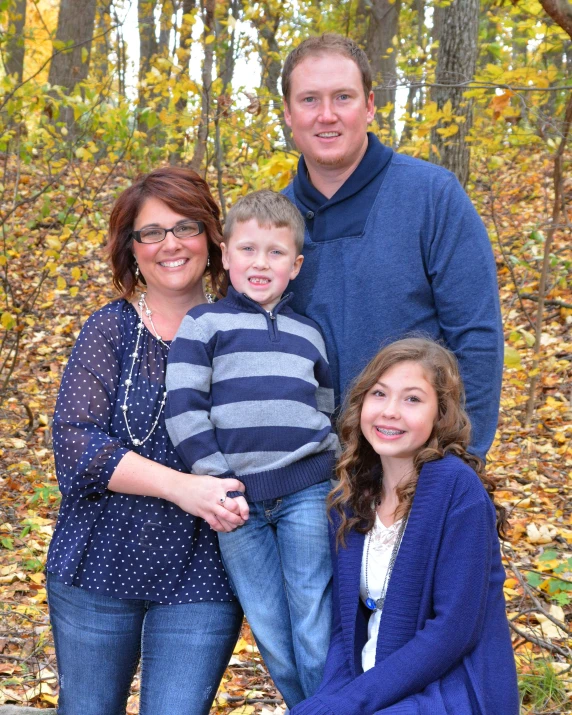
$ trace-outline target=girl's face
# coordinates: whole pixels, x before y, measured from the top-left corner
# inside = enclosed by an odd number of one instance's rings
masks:
[[[361,429],[364,436],[381,459],[382,465],[398,462],[413,467],[413,458],[428,440],[438,415],[438,399],[435,389],[428,380],[421,364],[411,361],[405,361],[395,365],[382,374],[374,386],[366,393],[361,412]]]

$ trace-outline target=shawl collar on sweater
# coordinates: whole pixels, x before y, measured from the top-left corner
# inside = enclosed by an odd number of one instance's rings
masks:
[[[439,466],[444,461],[460,460],[453,456],[447,456],[442,460],[427,463],[422,467],[407,526],[388,586],[385,604],[380,623],[376,657],[376,662],[380,662],[411,640],[422,623],[430,614],[420,612],[423,591],[433,586],[427,581],[433,571],[431,558],[435,559],[439,550],[433,546],[441,540],[445,520],[453,492],[455,470],[443,470]],[[355,643],[359,601],[360,572],[365,536],[353,531],[348,535],[346,549],[339,549],[339,595],[342,626],[348,662],[354,665],[354,677],[362,671],[360,659],[364,643]]]

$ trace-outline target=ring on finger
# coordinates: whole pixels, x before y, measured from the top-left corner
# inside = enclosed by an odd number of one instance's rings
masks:
[[[224,503],[226,500],[227,496],[225,495],[222,497],[218,499],[220,500],[218,500],[220,504],[224,504]]]

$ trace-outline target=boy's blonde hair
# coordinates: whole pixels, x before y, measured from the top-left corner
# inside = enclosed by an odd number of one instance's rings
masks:
[[[274,227],[279,228],[286,227],[292,230],[297,256],[303,252],[305,225],[299,210],[285,196],[268,189],[263,189],[246,195],[238,200],[228,212],[223,230],[223,239],[228,244],[237,223],[244,223],[254,219],[263,228],[269,228]]]

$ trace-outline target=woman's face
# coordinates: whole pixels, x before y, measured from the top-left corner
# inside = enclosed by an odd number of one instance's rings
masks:
[[[162,242],[151,244],[144,244],[133,241],[132,248],[141,273],[145,279],[148,293],[185,294],[191,295],[198,291],[202,292],[202,280],[208,256],[208,249],[206,233],[184,239],[177,238],[170,231]],[[190,210],[188,215],[182,215],[174,211],[159,199],[151,197],[146,199],[134,223],[133,230],[139,230],[149,227],[171,228],[186,220],[195,218]]]
[[[421,364],[411,361],[404,361],[395,365],[382,374],[376,383],[366,395],[362,406],[361,419],[361,429],[364,436],[381,459],[382,463],[386,460],[405,460],[412,465],[414,456],[425,444],[429,438],[438,415],[438,399],[434,387],[428,380]]]

